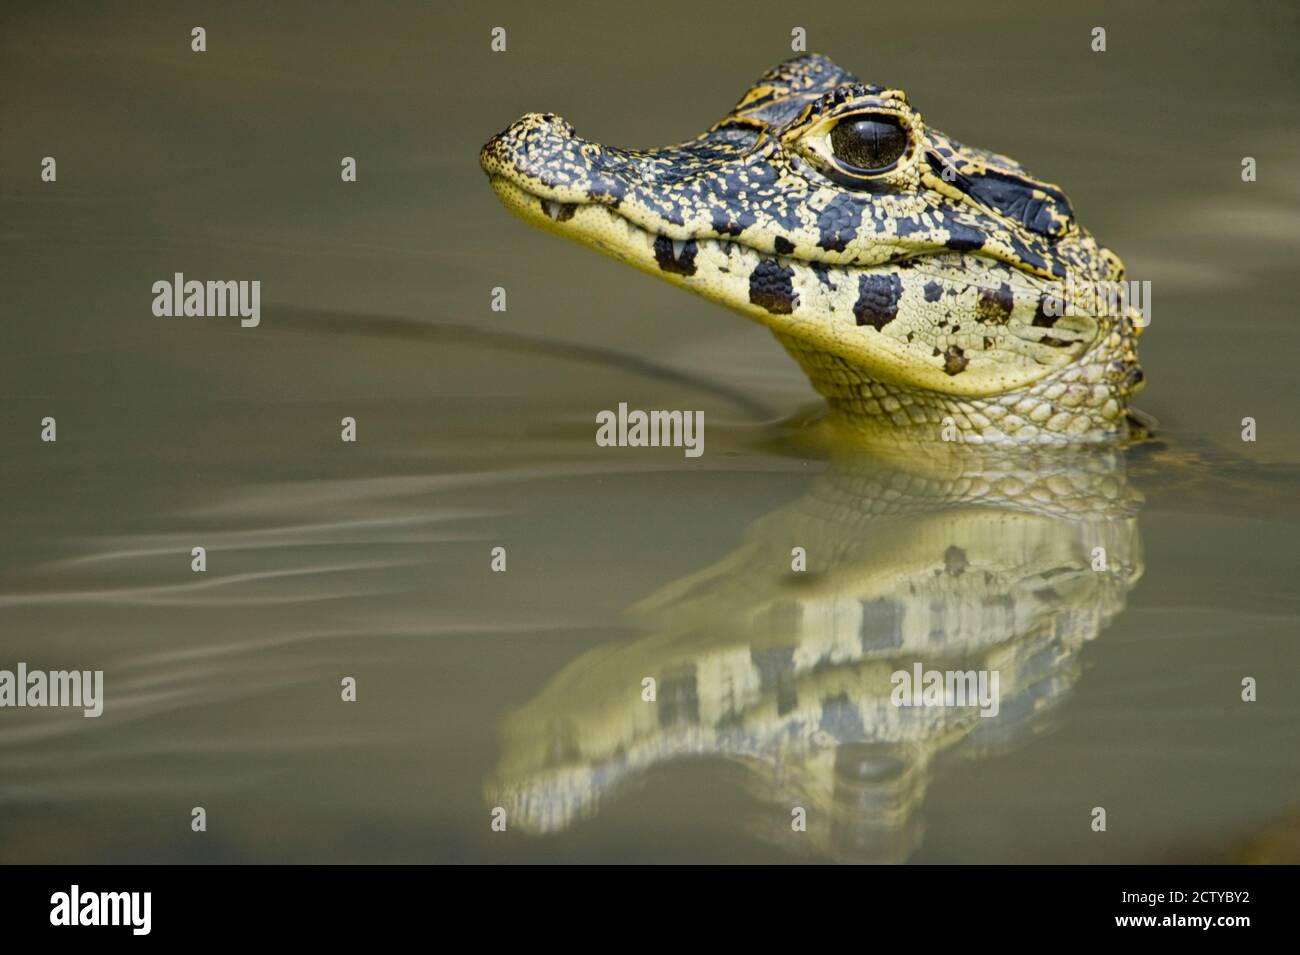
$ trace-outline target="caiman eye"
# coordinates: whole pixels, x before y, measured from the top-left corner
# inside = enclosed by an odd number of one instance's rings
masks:
[[[887,171],[902,157],[907,148],[909,141],[907,133],[894,117],[884,115],[870,117],[852,116],[844,118],[831,130],[830,139],[833,153],[836,159],[848,166],[869,173],[877,173]]]

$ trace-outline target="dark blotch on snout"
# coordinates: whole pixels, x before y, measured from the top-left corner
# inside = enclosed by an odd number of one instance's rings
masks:
[[[782,266],[774,260],[763,259],[750,275],[749,301],[774,314],[792,314],[797,302],[793,287],[793,270]]]
[[[863,274],[859,279],[859,297],[852,309],[858,325],[870,325],[879,331],[897,316],[898,303],[901,293],[901,281],[897,275]]]

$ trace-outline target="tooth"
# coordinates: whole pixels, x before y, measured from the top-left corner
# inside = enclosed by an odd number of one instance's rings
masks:
[[[671,239],[671,243],[674,259],[680,260],[686,244],[684,240]]]
[[[560,212],[560,203],[543,199],[542,204],[545,214],[553,220],[558,220]]]

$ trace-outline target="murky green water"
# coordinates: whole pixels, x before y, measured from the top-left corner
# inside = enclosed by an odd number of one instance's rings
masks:
[[[636,27],[524,4],[484,16],[315,4],[276,10],[7,9],[3,15],[3,346],[0,350],[0,667],[103,669],[108,700],[99,720],[62,710],[0,709],[0,861],[713,861],[845,859],[900,861],[1184,861],[1292,857],[1300,782],[1300,648],[1294,580],[1300,428],[1295,413],[1297,191],[1296,17],[1285,5],[1113,7],[1000,19],[968,6],[800,11],[665,10]],[[553,109],[604,142],[651,146],[697,133],[786,50],[796,22],[818,48],[868,79],[902,86],[929,121],[960,139],[1005,152],[1068,189],[1082,221],[1153,285],[1154,320],[1142,343],[1149,386],[1139,405],[1163,422],[1163,444],[1117,453],[950,462],[852,453],[827,440],[815,396],[773,339],[744,319],[519,225],[497,206],[476,165],[478,145],[526,109]],[[262,280],[262,325],[152,316],[150,285],[173,274]],[[596,447],[594,412],[618,406],[704,410],[706,454]],[[1000,712],[891,706],[889,674],[918,660],[928,668],[997,669],[1002,678]],[[488,28],[508,27],[509,53],[488,52]],[[207,25],[209,52],[189,53],[189,29]],[[358,183],[339,183],[340,157],[358,157]],[[1106,25],[1108,52],[1090,53],[1088,31]],[[44,155],[58,158],[57,184],[38,181]],[[790,573],[791,548],[808,551],[808,574]],[[339,441],[341,417],[357,419],[359,441]],[[492,287],[508,289],[508,312],[489,311]],[[1244,155],[1258,158],[1258,182],[1240,182]],[[43,417],[57,418],[57,443],[39,441]],[[207,809],[207,833],[190,832],[192,807]],[[1240,702],[1242,678],[1258,680],[1258,702]],[[207,548],[207,573],[191,572],[192,547]],[[357,680],[358,702],[340,702],[342,678]],[[1257,442],[1239,440],[1244,416],[1258,420]],[[1107,832],[1090,831],[1094,806],[1107,809]],[[791,831],[791,808],[807,810],[807,832]],[[657,703],[641,701],[644,678],[656,679]]]

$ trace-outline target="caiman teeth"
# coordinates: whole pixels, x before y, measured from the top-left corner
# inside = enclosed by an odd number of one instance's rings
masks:
[[[558,222],[562,222],[572,218],[576,209],[576,205],[571,203],[563,203],[546,199],[541,199],[540,201],[543,212],[551,219]]]

